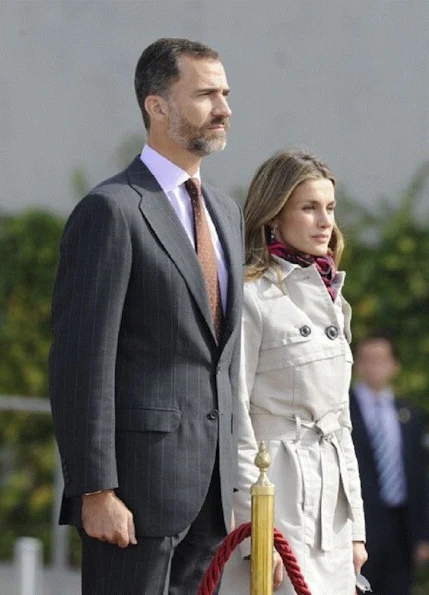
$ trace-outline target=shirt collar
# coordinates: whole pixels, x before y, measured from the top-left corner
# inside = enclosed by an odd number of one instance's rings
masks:
[[[167,193],[175,189],[180,186],[190,178],[188,173],[166,158],[148,145],[145,145],[140,156],[141,161],[146,165],[149,170],[154,176],[164,192]],[[200,182],[200,171],[198,171],[193,177],[198,179]]]
[[[393,390],[389,387],[385,388],[380,391],[376,391],[369,387],[366,383],[362,382],[358,382],[355,386],[355,390],[357,395],[360,400],[366,404],[370,404],[371,405],[375,404],[375,396],[381,405],[394,404],[394,395]]]

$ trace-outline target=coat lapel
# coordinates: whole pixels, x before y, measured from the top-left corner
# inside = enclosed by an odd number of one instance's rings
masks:
[[[195,252],[184,229],[168,199],[153,176],[138,156],[127,170],[130,184],[139,194],[141,198],[139,206],[141,213],[180,272],[213,334],[213,326],[202,272]]]

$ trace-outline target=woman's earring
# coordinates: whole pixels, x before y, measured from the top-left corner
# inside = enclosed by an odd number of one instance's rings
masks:
[[[270,242],[274,242],[276,238],[275,237],[275,229],[274,227],[270,227]]]

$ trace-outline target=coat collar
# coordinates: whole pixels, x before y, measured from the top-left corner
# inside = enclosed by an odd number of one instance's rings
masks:
[[[278,284],[282,282],[293,273],[300,275],[305,275],[308,270],[297,264],[291,263],[286,260],[275,255],[271,256],[279,266],[275,267],[270,267],[265,271],[264,276],[265,277],[272,282]],[[341,291],[345,280],[345,271],[338,271],[335,280],[335,287],[337,291]],[[314,270],[315,270],[314,264],[307,269]]]
[[[266,270],[263,277],[280,288],[284,291],[287,287],[288,280],[299,283],[311,278],[322,287],[323,283],[314,265],[304,268],[296,264],[287,261],[275,255],[272,255],[278,267],[273,266]],[[350,327],[351,317],[351,310],[350,306],[341,293],[345,278],[345,271],[338,271],[335,280],[335,288],[339,294],[339,305],[343,313],[344,319],[344,331],[347,341],[351,343],[351,331]],[[329,297],[327,303],[334,305]],[[337,305],[337,299],[334,304]]]

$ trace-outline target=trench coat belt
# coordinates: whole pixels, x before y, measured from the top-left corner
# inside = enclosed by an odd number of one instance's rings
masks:
[[[333,521],[339,492],[334,488],[339,484],[333,479],[339,468],[340,478],[348,504],[348,518],[354,521],[350,499],[347,466],[343,451],[340,445],[341,435],[346,428],[340,424],[337,413],[329,412],[317,421],[305,420],[299,416],[287,417],[251,412],[251,418],[257,440],[276,440],[293,442],[304,447],[296,449],[298,459],[302,453],[306,443],[313,443],[317,440],[320,445],[322,492],[321,497],[320,524],[321,532],[321,549],[329,552],[333,547]],[[300,461],[301,469],[305,465],[305,461]],[[304,513],[306,512],[304,502]]]

